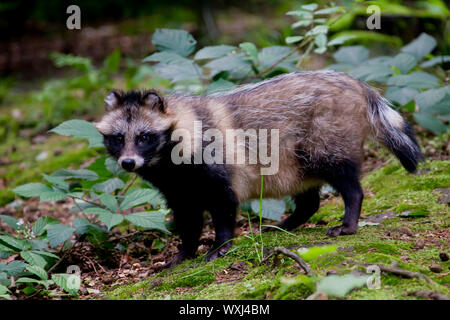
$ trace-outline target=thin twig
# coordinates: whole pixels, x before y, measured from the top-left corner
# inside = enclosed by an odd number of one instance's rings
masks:
[[[134,176],[127,184],[124,189],[123,189],[119,192],[118,196],[120,196],[124,195],[136,180],[137,178],[137,174],[134,174]]]
[[[274,249],[275,254],[276,253],[280,253],[285,255],[291,258],[297,262],[300,266],[306,273],[306,274],[310,275],[312,272],[309,266],[308,265],[300,256],[284,247],[278,247]]]
[[[450,300],[450,298],[442,294],[441,294],[434,292],[424,290],[422,291],[416,291],[408,293],[408,296],[414,296],[418,297],[431,299],[436,300]]]
[[[377,265],[380,269],[381,271],[390,273],[401,276],[405,278],[411,279],[414,278],[423,279],[428,283],[432,283],[432,281],[427,277],[423,274],[418,272],[414,272],[402,269],[395,267],[389,267],[382,265]]]

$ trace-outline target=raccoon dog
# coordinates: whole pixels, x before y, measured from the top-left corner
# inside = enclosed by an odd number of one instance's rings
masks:
[[[215,229],[215,243],[206,256],[207,261],[221,256],[229,249],[234,233],[236,211],[239,203],[259,197],[261,180],[260,175],[261,164],[222,162],[208,164],[196,161],[189,161],[175,164],[171,156],[172,149],[180,143],[187,146],[182,152],[185,158],[192,158],[206,147],[205,143],[191,145],[194,135],[194,122],[201,121],[203,131],[214,127],[224,134],[227,129],[241,129],[240,134],[246,134],[251,129],[279,129],[279,168],[277,172],[264,177],[264,197],[277,198],[292,194],[296,203],[296,210],[277,226],[289,231],[306,222],[319,208],[319,187],[326,182],[332,185],[342,196],[345,206],[343,224],[330,228],[326,233],[331,236],[356,234],[363,196],[359,175],[363,157],[363,144],[368,135],[372,135],[391,151],[409,172],[413,172],[423,158],[410,124],[389,106],[389,102],[365,84],[343,73],[331,71],[315,71],[286,74],[255,84],[246,85],[229,92],[198,96],[174,94],[163,96],[154,91],[112,91],[106,98],[107,111],[96,126],[103,135],[106,148],[124,170],[134,171],[144,179],[149,181],[163,193],[174,215],[175,226],[182,240],[179,252],[168,265],[173,265],[195,255],[203,224],[203,211],[210,211]],[[179,128],[189,134],[175,139],[171,135]],[[240,146],[249,149],[249,142]]]

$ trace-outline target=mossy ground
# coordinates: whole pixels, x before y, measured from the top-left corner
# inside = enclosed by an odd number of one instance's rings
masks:
[[[368,217],[376,214],[390,212],[392,216],[379,224],[360,227],[357,235],[329,238],[326,234],[327,227],[340,223],[343,211],[343,204],[339,197],[327,202],[310,221],[312,222],[290,234],[280,232],[263,234],[262,243],[266,249],[281,246],[292,247],[318,245],[329,243],[339,248],[336,252],[325,254],[309,263],[314,275],[311,281],[304,276],[294,261],[285,257],[269,259],[263,264],[258,263],[258,249],[262,250],[259,234],[253,238],[242,236],[237,238],[231,251],[225,257],[206,263],[203,255],[185,262],[177,267],[153,275],[144,281],[112,288],[105,288],[104,299],[302,299],[314,292],[314,281],[331,271],[341,275],[356,271],[365,272],[363,264],[381,264],[389,266],[394,262],[402,269],[421,273],[431,279],[431,284],[422,279],[407,279],[391,274],[381,274],[381,289],[362,288],[348,293],[346,299],[419,299],[407,294],[419,290],[426,290],[450,296],[449,284],[450,280],[449,270],[450,262],[442,262],[439,258],[439,253],[449,251],[449,208],[447,204],[439,204],[435,188],[450,188],[450,161],[435,161],[422,164],[418,174],[409,174],[396,162],[372,173],[363,179],[365,194],[361,217]],[[440,273],[432,273],[428,267],[432,264],[439,264],[444,270]],[[403,217],[396,215],[404,212],[421,212],[418,217]],[[328,221],[328,225],[314,224],[320,220]],[[424,247],[419,249],[416,243],[424,240]]]

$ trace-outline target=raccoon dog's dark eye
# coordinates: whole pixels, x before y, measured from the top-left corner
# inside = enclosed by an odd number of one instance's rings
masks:
[[[138,141],[138,143],[145,143],[149,141],[150,139],[150,135],[148,134],[144,134],[146,133],[139,135],[137,139]]]
[[[114,137],[116,138],[114,138],[116,143],[121,144],[124,142],[124,136],[121,134],[119,134]]]

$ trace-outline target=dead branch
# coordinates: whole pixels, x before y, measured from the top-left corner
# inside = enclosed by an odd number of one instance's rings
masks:
[[[308,265],[300,256],[284,247],[278,247],[274,249],[275,254],[276,253],[280,253],[285,255],[291,258],[297,262],[300,266],[306,273],[306,274],[310,275],[312,272],[309,266]]]

